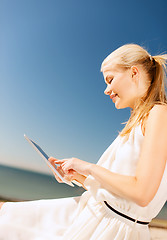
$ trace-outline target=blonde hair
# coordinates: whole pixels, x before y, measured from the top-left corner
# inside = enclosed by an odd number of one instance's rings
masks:
[[[150,111],[155,104],[167,104],[167,99],[165,91],[166,69],[167,54],[152,56],[142,47],[136,44],[126,44],[117,49],[108,56],[103,62],[101,67],[101,71],[103,71],[110,68],[113,64],[117,67],[125,70],[130,68],[135,65],[139,65],[143,67],[148,77],[147,83],[148,85],[148,89],[146,93],[139,101],[134,110],[132,110],[131,115],[125,126],[121,132],[119,136],[126,136],[127,140],[133,127],[137,126],[139,123],[143,124],[147,117]]]

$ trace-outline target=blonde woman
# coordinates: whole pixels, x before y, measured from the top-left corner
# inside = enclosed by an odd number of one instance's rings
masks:
[[[131,115],[125,127],[112,144],[109,146],[100,159],[97,165],[74,158],[59,160],[54,158],[50,158],[50,162],[60,164],[59,171],[64,173],[67,179],[75,179],[81,183],[86,190],[81,197],[55,200],[45,200],[21,203],[7,203],[3,205],[1,209],[0,226],[0,239],[41,239],[86,240],[141,240],[146,240],[150,239],[148,224],[159,212],[167,200],[167,149],[166,145],[167,141],[167,103],[165,91],[165,66],[167,55],[151,56],[145,49],[138,45],[134,44],[128,44],[119,48],[113,52],[103,61],[101,69],[107,86],[105,92],[113,102],[117,109],[131,107]],[[110,121],[108,118],[108,128],[110,129]],[[61,182],[59,178],[55,176],[58,181]],[[24,238],[19,238],[19,236],[24,236]]]

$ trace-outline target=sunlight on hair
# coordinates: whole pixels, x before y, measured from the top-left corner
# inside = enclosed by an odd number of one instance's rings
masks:
[[[152,56],[142,47],[136,44],[127,44],[120,47],[107,56],[102,63],[101,68],[102,73],[105,69],[109,69],[114,66],[118,68],[126,70],[130,68],[135,65],[141,65],[148,77],[148,89],[146,93],[140,100],[136,106],[136,108],[131,112],[131,116],[124,128],[120,133],[121,136],[126,136],[126,140],[127,140],[132,129],[134,127],[141,123],[142,125],[148,116],[149,112],[155,104],[167,104],[166,91],[165,93],[166,75],[166,68],[167,54],[158,55]]]

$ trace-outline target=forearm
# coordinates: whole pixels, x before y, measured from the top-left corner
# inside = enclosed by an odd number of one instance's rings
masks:
[[[124,198],[135,202],[140,205],[140,187],[136,177],[132,176],[127,176],[114,173],[100,166],[94,164],[93,163],[89,169],[89,174],[93,176],[101,185],[102,187],[106,189],[112,193]]]
[[[75,158],[70,158],[72,159],[66,159],[54,161],[58,164],[61,164],[63,170],[67,175],[71,170],[83,175],[91,175],[100,183],[102,187],[106,189],[112,193],[117,195],[120,197],[136,202],[138,205],[143,206],[149,202],[150,200],[150,194],[146,193],[148,192],[148,187],[150,183],[149,178],[148,179],[143,181],[142,177],[121,175],[121,174],[114,173],[98,165],[97,165],[80,160]],[[144,199],[143,197],[144,194]]]

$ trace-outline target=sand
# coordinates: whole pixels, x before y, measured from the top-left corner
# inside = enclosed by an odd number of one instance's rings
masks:
[[[167,220],[155,219],[153,219],[149,226],[150,227],[151,239],[152,240],[167,240]]]

